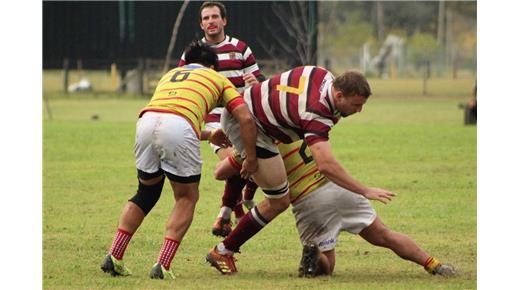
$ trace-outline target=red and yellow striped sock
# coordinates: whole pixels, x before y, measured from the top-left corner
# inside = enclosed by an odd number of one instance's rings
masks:
[[[423,265],[425,270],[429,273],[431,274],[435,274],[435,269],[441,264],[438,260],[431,256],[425,261],[425,262]]]

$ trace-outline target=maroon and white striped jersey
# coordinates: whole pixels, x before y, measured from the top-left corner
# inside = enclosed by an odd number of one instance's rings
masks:
[[[236,38],[226,35],[224,40],[219,43],[210,45],[216,50],[219,60],[217,71],[229,79],[241,94],[245,88],[245,83],[242,76],[247,73],[252,73],[257,79],[260,75],[260,71],[253,53],[246,43]],[[206,118],[206,122],[219,122],[222,107],[218,107],[211,112]],[[183,52],[178,65],[179,67],[185,65],[185,56]],[[202,42],[206,43],[206,39],[203,37]]]
[[[314,66],[302,66],[282,73],[246,89],[243,94],[245,101],[256,118],[256,122],[263,131],[272,138],[287,144],[303,138],[309,145],[322,140],[328,140],[328,134],[332,126],[338,122],[340,115],[335,108],[332,96],[331,88],[334,77],[331,73],[323,68]]]

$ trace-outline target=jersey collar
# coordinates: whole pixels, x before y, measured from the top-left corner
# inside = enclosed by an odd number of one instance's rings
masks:
[[[182,66],[185,68],[191,69],[202,68],[206,68],[206,67],[200,64],[196,63],[192,63]]]
[[[223,41],[215,43],[209,44],[211,47],[218,47],[222,45],[231,41],[231,37],[227,35],[225,35],[225,37]],[[203,43],[207,43],[207,39],[204,37],[203,36],[202,41]]]

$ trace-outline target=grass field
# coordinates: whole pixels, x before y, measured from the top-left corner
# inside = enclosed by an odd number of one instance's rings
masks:
[[[134,275],[124,278],[112,278],[98,268],[111,243],[122,207],[135,191],[136,185],[133,150],[136,115],[147,99],[84,95],[65,98],[47,92],[52,120],[44,107],[43,134],[43,288],[49,289],[476,289],[476,207],[476,126],[462,126],[462,111],[457,108],[458,103],[468,100],[473,82],[469,80],[431,80],[431,96],[420,97],[421,80],[372,81],[374,96],[370,98],[362,113],[343,120],[333,129],[331,139],[336,156],[355,177],[368,185],[391,189],[400,195],[389,204],[373,203],[380,217],[390,228],[408,234],[426,251],[442,260],[456,265],[460,274],[452,279],[427,275],[421,267],[399,258],[391,251],[369,245],[358,237],[343,232],[338,243],[336,271],[332,277],[301,279],[296,276],[301,249],[290,209],[242,247],[242,254],[237,254],[239,273],[231,277],[222,276],[204,262],[205,253],[221,239],[210,236],[210,227],[218,211],[223,184],[212,179],[212,170],[217,158],[204,143],[202,151],[204,163],[200,198],[193,223],[184,239],[172,265],[179,277],[174,281],[157,281],[148,279],[148,273],[156,259],[162,243],[165,222],[173,203],[172,191],[166,185],[161,199],[135,235],[125,255],[125,262]],[[97,114],[98,120],[90,119]]]

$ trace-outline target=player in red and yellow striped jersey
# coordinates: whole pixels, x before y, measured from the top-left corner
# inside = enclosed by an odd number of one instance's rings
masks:
[[[278,143],[277,145],[282,156],[289,183],[289,191],[291,203],[295,203],[296,202],[328,181],[324,175],[319,172],[306,143],[300,140],[300,141],[289,144]]]
[[[157,112],[170,113],[182,116],[188,121],[200,138],[202,125],[208,113],[214,108],[222,104],[231,112],[239,105],[244,104],[243,99],[230,81],[225,77],[214,70],[203,66],[199,64],[189,64],[171,70],[162,77],[159,82],[150,102],[141,110],[140,117],[146,112]]]
[[[299,271],[299,276],[314,276],[322,274],[332,275],[335,264],[335,248],[340,231],[347,231],[353,234],[358,234],[373,245],[389,248],[402,258],[416,263],[422,266],[430,273],[435,275],[452,276],[455,272],[454,267],[448,264],[443,264],[422,250],[412,239],[405,235],[391,230],[384,225],[367,199],[360,195],[338,186],[329,180],[319,172],[316,164],[307,145],[303,140],[288,144],[278,143],[278,148],[283,160],[289,183],[289,192],[292,208],[301,242],[304,246]],[[241,159],[239,154],[235,153],[217,164],[215,175],[217,179],[222,179],[239,171],[241,167]]]
[[[201,175],[200,140],[208,140],[212,143],[223,146],[227,143],[223,131],[200,131],[207,113],[220,104],[224,105],[240,124],[243,141],[247,143],[248,158],[241,173],[245,178],[257,170],[256,149],[256,126],[253,118],[239,93],[229,80],[212,69],[218,65],[217,55],[213,49],[200,42],[193,42],[185,51],[187,65],[171,70],[162,77],[150,102],[141,110],[137,124],[134,150],[139,183],[136,195],[127,202],[119,221],[119,225],[110,250],[100,269],[115,276],[125,276],[131,273],[124,265],[122,259],[127,246],[133,235],[160,197],[166,175],[172,187],[176,204],[167,221],[164,241],[157,260],[150,273],[150,277],[154,279],[174,278],[170,265],[183,238],[190,226],[199,194],[198,188]]]

